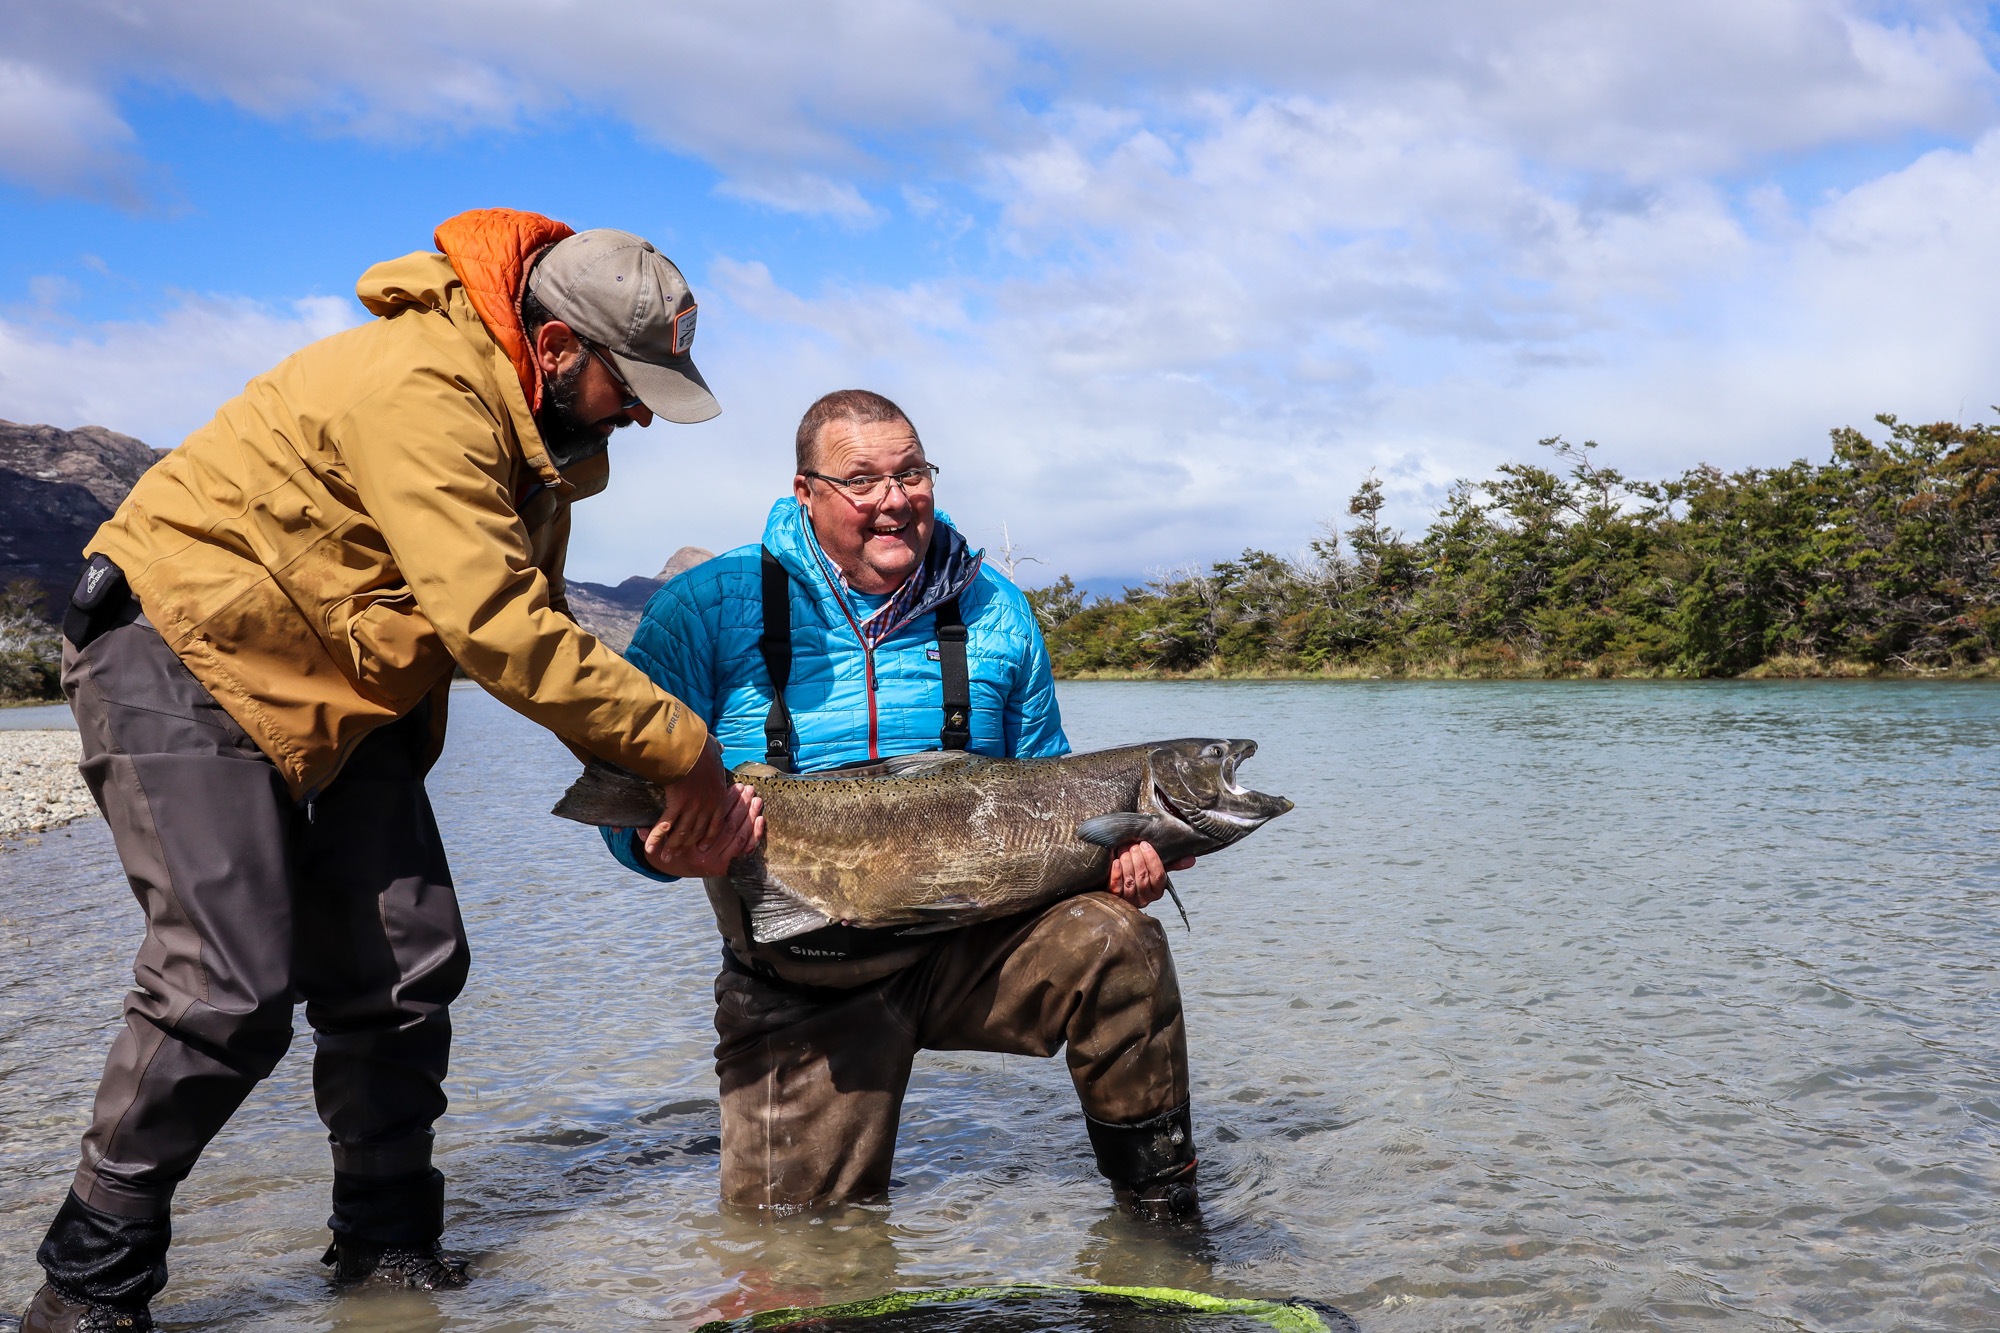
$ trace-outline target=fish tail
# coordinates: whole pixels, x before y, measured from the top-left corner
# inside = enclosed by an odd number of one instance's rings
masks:
[[[591,760],[550,812],[555,815],[589,825],[623,828],[650,828],[656,823],[664,807],[664,795],[658,786],[625,769],[601,760]]]

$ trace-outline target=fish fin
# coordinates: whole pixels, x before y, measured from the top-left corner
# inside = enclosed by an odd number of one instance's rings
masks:
[[[1184,905],[1170,876],[1165,876],[1163,880],[1163,887],[1165,891],[1171,898],[1180,914],[1185,929],[1191,934],[1191,925]]]
[[[747,904],[753,940],[757,943],[771,943],[820,929],[832,923],[829,917],[781,890],[769,885],[759,885],[763,892]]]
[[[732,769],[732,777],[740,781],[747,778],[762,778],[788,776],[781,770],[763,761],[745,761]]]
[[[664,805],[663,793],[657,785],[619,766],[600,759],[592,759],[551,810],[552,814],[589,825],[624,828],[650,828],[657,822]]]
[[[1077,826],[1076,833],[1080,839],[1104,847],[1114,849],[1126,843],[1149,840],[1149,835],[1158,830],[1160,822],[1157,817],[1136,812],[1122,811],[1100,815],[1084,821]]]
[[[771,877],[761,855],[755,853],[732,862],[726,883],[742,901],[746,927],[754,943],[771,943],[822,928],[832,923],[831,919],[780,882]]]
[[[935,916],[943,919],[922,922],[902,929],[899,933],[903,935],[922,935],[957,929],[970,923],[965,914],[982,906],[974,897],[960,895],[952,895],[917,904],[907,905],[903,910],[923,916]]]
[[[886,775],[899,776],[927,770],[969,758],[969,752],[961,750],[936,750],[886,758],[870,768],[877,768]]]

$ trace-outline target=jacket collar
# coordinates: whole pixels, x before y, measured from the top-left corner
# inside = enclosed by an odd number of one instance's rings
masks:
[[[771,506],[763,541],[793,578],[813,594],[813,601],[829,624],[838,624],[843,618],[858,626],[868,615],[839,580],[835,566],[820,547],[804,508],[795,497],[785,497]],[[977,577],[983,562],[983,550],[972,550],[945,513],[937,513],[930,546],[921,565],[891,597],[891,604],[882,612],[887,618],[867,637],[877,642],[965,590]]]

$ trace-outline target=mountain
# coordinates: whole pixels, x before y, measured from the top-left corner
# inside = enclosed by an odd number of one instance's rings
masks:
[[[566,594],[570,610],[577,623],[621,654],[635,632],[646,602],[659,587],[686,570],[715,557],[714,553],[699,547],[685,546],[676,551],[656,577],[633,576],[614,586],[578,581],[566,581]]]
[[[49,618],[57,620],[80,566],[82,547],[151,465],[166,453],[131,437],[93,425],[71,430],[0,420],[0,588],[24,578],[44,591]],[[647,599],[670,578],[714,556],[705,549],[685,545],[653,577],[633,576],[615,587],[578,581],[566,584],[570,607],[577,622],[621,653],[631,638]]]
[[[143,474],[165,451],[151,448],[137,439],[94,425],[69,431],[46,425],[27,425],[0,420],[0,588],[23,578],[43,589],[51,619],[56,618],[80,567],[82,547]]]

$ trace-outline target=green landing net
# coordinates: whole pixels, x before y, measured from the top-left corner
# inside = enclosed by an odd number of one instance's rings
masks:
[[[1285,1300],[1231,1299],[1171,1288],[1019,1284],[916,1292],[898,1292],[864,1301],[809,1308],[780,1309],[700,1326],[696,1333],[924,1333],[1170,1333],[1358,1333],[1353,1320],[1333,1307],[1299,1298]]]

